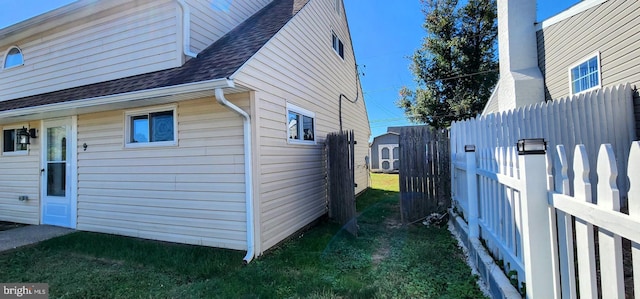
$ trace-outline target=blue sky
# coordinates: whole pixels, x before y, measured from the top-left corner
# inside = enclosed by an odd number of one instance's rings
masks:
[[[388,126],[411,125],[407,122],[402,110],[396,107],[394,103],[398,98],[398,92],[402,86],[414,87],[415,83],[410,68],[410,57],[415,50],[419,48],[425,35],[422,25],[424,18],[419,0],[399,0],[391,2],[387,0],[344,0],[346,9],[357,61],[364,73],[361,79],[372,131],[372,137],[385,133]],[[570,7],[580,1],[574,0],[538,0],[537,20],[544,20]]]
[[[364,94],[372,130],[372,137],[385,133],[388,126],[399,126],[408,124],[401,109],[396,108],[395,103],[398,97],[398,91],[403,86],[414,87],[413,74],[409,70],[411,54],[419,47],[425,34],[421,26],[424,20],[420,0],[344,0],[357,61],[364,76],[361,77]],[[2,28],[72,2],[74,0],[0,0],[0,28]],[[538,0],[538,20],[543,20],[568,8],[579,1],[575,0]],[[233,0],[212,0],[223,4]]]

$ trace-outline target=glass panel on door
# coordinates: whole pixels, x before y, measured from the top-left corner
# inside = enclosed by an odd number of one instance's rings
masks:
[[[47,129],[47,176],[47,187],[46,191],[48,196],[55,196],[62,197],[66,196],[66,151],[67,137],[66,135],[67,131],[65,127],[51,127]]]

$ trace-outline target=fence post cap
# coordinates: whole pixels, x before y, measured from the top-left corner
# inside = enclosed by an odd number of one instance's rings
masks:
[[[547,142],[542,138],[535,138],[531,139],[521,139],[517,142],[517,146],[518,154],[521,155],[542,154],[546,154]]]

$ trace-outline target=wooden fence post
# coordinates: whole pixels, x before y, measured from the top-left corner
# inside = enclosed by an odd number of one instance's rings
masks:
[[[469,238],[479,238],[479,215],[477,187],[477,178],[476,174],[477,168],[476,159],[475,146],[466,145],[465,148],[466,168],[467,198],[468,212],[467,210],[468,216]]]
[[[555,298],[555,285],[553,277],[552,249],[550,214],[547,192],[546,169],[546,159],[544,150],[540,151],[526,152],[526,145],[524,151],[519,150],[520,180],[524,183],[521,187],[522,227],[521,226],[526,288],[526,298]]]

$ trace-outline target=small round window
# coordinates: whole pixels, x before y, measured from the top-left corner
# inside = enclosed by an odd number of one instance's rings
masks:
[[[17,47],[13,47],[7,54],[5,58],[4,64],[4,68],[9,68],[21,65],[23,64],[23,56],[21,51]]]

